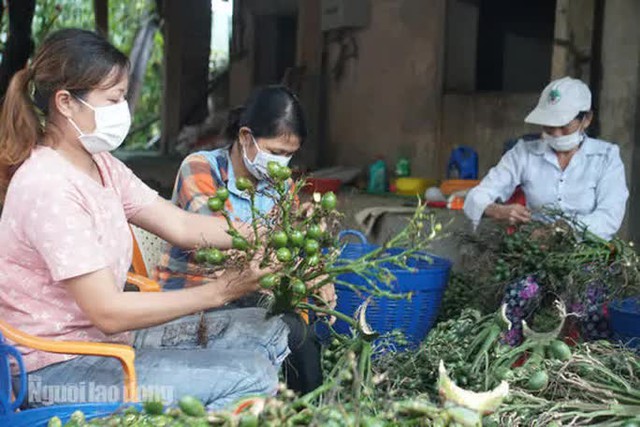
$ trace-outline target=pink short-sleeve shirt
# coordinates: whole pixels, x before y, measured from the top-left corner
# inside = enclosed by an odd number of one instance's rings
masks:
[[[64,341],[84,341],[130,343],[130,333],[106,335],[96,328],[78,306],[62,281],[105,268],[112,270],[119,290],[123,290],[132,258],[132,239],[127,221],[144,207],[154,202],[158,195],[140,180],[121,162],[108,153],[93,155],[104,181],[101,185],[73,166],[50,147],[38,147],[14,175],[8,189],[0,221],[0,317],[16,328],[39,337]],[[71,359],[75,356],[42,352],[20,347],[28,372],[51,364]]]

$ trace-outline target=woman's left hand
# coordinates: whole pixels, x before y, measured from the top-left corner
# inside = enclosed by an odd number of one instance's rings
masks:
[[[333,283],[329,283],[318,289],[315,293],[314,297],[318,301],[321,308],[335,309],[337,302],[337,298],[335,290],[335,287]],[[330,316],[329,322],[332,326],[336,319],[334,316]],[[324,317],[327,315],[322,313],[318,313],[318,316]]]
[[[325,302],[330,309],[335,309],[337,302],[337,297],[335,291],[335,287],[333,283],[331,283],[324,286],[317,291],[318,297],[324,302]]]

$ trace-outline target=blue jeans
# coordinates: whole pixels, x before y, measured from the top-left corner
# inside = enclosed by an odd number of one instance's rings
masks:
[[[306,394],[314,390],[322,384],[323,380],[321,361],[321,346],[314,329],[301,320],[300,315],[293,313],[287,313],[281,317],[289,328],[289,346],[291,353],[285,362],[283,368],[286,385],[290,389],[301,394]],[[233,302],[227,307],[242,308],[259,306],[261,298],[265,297],[257,291]],[[173,276],[162,283],[163,290],[175,290],[184,288],[185,279],[180,276]]]
[[[260,394],[272,394],[276,391],[280,366],[289,353],[287,325],[278,317],[266,318],[266,310],[259,308],[235,308],[226,310],[214,310],[206,313],[206,332],[201,332],[199,315],[188,316],[159,326],[137,331],[135,338],[136,359],[135,363],[141,400],[158,397],[167,402],[173,402],[186,394],[200,398],[210,410],[220,409],[245,396]],[[88,356],[80,356],[69,361],[56,364],[29,373],[28,405],[32,407],[54,404],[121,401],[123,397],[123,373],[119,362],[112,358]],[[205,347],[198,342],[198,335],[207,335],[208,342]]]

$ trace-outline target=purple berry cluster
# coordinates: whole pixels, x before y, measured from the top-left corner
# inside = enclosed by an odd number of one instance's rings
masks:
[[[535,307],[540,293],[540,287],[533,276],[529,276],[508,286],[503,299],[503,304],[507,304],[506,315],[512,324],[512,328],[504,334],[503,338],[504,342],[511,346],[516,346],[520,344],[523,338],[522,333],[523,328],[522,321],[530,315]]]
[[[606,307],[607,296],[606,287],[602,282],[595,282],[589,285],[585,294],[581,301],[574,305],[573,311],[579,315],[581,330],[581,336],[585,341],[589,341],[610,338],[611,334]]]

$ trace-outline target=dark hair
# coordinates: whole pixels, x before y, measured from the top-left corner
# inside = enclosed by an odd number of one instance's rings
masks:
[[[577,116],[573,119],[576,120],[582,121],[590,112],[591,111],[582,111],[577,114]]]
[[[29,157],[32,150],[47,131],[41,122],[39,112],[47,117],[52,96],[59,90],[65,89],[77,97],[84,97],[88,92],[97,88],[107,88],[117,84],[128,71],[129,62],[126,56],[105,39],[94,32],[77,29],[65,29],[53,33],[43,42],[30,66],[18,71],[12,78],[5,96],[0,114],[0,200],[3,198],[12,175],[16,168]]]
[[[256,138],[275,138],[285,135],[294,135],[300,138],[301,144],[306,138],[308,133],[303,110],[297,97],[287,88],[283,86],[269,86],[255,89],[247,100],[244,106],[234,109],[230,112],[225,132],[227,140],[233,142],[237,141],[239,130],[243,127],[249,127]]]

